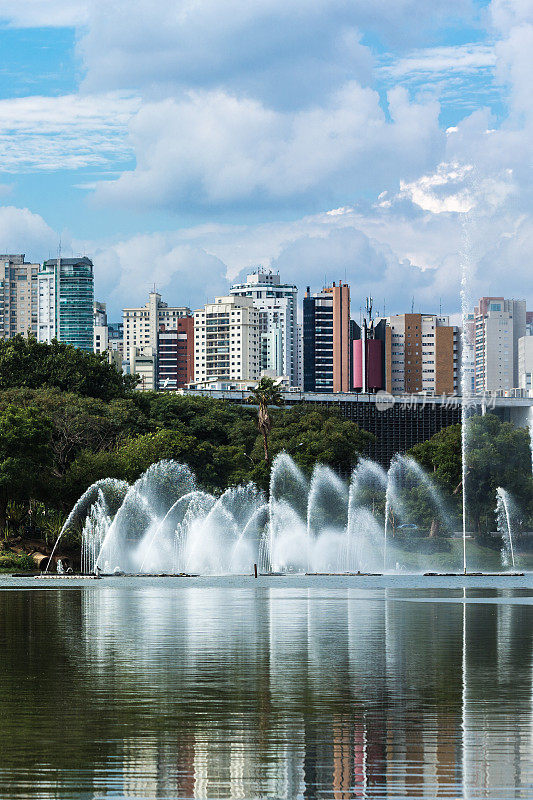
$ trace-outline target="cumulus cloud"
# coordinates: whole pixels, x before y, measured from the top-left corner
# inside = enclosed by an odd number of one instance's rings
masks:
[[[19,208],[12,206],[0,206],[0,249],[2,253],[16,253],[25,252],[28,258],[38,261],[43,260],[43,252],[47,258],[49,253],[57,251],[58,237],[40,215],[33,213],[26,208]]]
[[[136,236],[105,246],[94,245],[93,256],[95,268],[95,292],[99,298],[108,298],[110,311],[118,316],[123,307],[145,304],[148,293],[154,284],[169,304],[184,305],[194,308],[205,303],[207,298],[217,294],[224,294],[227,288],[226,265],[218,258],[208,253],[201,247],[188,242],[179,242],[179,235],[157,233]]]
[[[56,27],[75,26],[83,24],[87,20],[88,3],[84,0],[3,0],[0,9],[0,22],[6,22],[14,27]]]
[[[433,271],[421,269],[407,260],[402,260],[388,247],[368,237],[356,227],[331,229],[323,236],[306,235],[288,244],[274,261],[273,266],[281,271],[285,280],[293,280],[301,285],[303,279],[315,291],[334,280],[347,281],[351,286],[352,314],[357,317],[357,309],[364,305],[364,298],[372,294],[381,310],[385,301],[389,312],[403,310],[410,305],[413,294],[421,302],[427,289],[433,285]]]
[[[398,0],[274,0],[226,0],[222,9],[219,0],[180,0],[170,3],[159,0],[136,0],[133,14],[131,3],[124,0],[109,3],[93,0],[89,4],[89,22],[79,47],[87,70],[86,84],[92,91],[113,88],[141,88],[149,93],[179,88],[227,89],[252,96],[274,107],[300,106],[326,96],[335,87],[349,79],[369,80],[372,60],[370,50],[360,44],[361,30],[371,32],[400,48],[418,42],[445,21],[452,26],[455,19],[471,19],[473,14],[470,0]]]
[[[254,100],[238,98],[224,92],[190,93],[182,102],[171,99],[144,105],[131,124],[131,142],[138,160],[135,170],[123,173],[118,180],[101,183],[96,192],[96,199],[140,206],[154,206],[175,208],[208,207],[254,201],[259,207],[292,198],[312,204],[342,200],[356,191],[397,180],[399,175],[414,175],[431,163],[443,147],[445,138],[438,125],[439,105],[431,101],[412,103],[400,87],[389,93],[389,121],[382,109],[376,92],[352,82],[338,91],[327,105],[290,113],[277,112]]]

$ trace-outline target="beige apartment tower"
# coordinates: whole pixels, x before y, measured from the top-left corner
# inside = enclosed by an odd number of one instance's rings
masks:
[[[250,297],[233,295],[215,298],[214,302],[206,304],[204,308],[194,312],[194,382],[219,379],[230,380],[258,380],[260,375],[261,311],[254,306],[254,300]]]
[[[398,314],[387,318],[387,331],[385,345],[386,390],[394,394],[427,392],[431,394],[453,394],[459,390],[460,376],[460,329],[455,326],[450,326],[448,318],[429,314]]]
[[[39,265],[34,263],[26,263],[24,254],[16,255],[0,255],[0,294],[2,302],[0,308],[0,338],[7,339],[11,338],[18,334],[26,335],[30,332],[37,337],[38,295],[38,286],[37,281],[39,269]]]

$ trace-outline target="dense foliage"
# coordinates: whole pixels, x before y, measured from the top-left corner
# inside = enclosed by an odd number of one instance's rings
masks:
[[[67,344],[54,341],[50,344],[40,343],[32,336],[25,338],[20,334],[11,339],[0,341],[0,390],[15,387],[24,387],[36,389],[46,386],[106,400],[127,396],[136,384],[136,377],[126,376],[119,372],[114,365],[108,363],[106,355],[99,355],[85,352]]]
[[[0,344],[0,531],[16,534],[55,537],[65,515],[87,487],[102,477],[114,477],[133,482],[153,463],[166,457],[189,464],[204,489],[217,493],[232,485],[251,481],[268,490],[270,463],[279,451],[287,451],[308,476],[317,462],[327,464],[347,479],[374,437],[333,410],[301,404],[289,409],[274,407],[281,401],[275,385],[264,385],[248,406],[184,395],[132,392],[132,382],[101,358],[58,343],[47,345],[18,337]],[[533,484],[528,432],[491,415],[471,417],[468,424],[469,453],[467,462],[469,526],[481,535],[495,529],[495,493],[498,485],[508,490],[516,502],[522,528],[531,527],[533,516]],[[459,527],[462,496],[461,428],[457,425],[444,429],[409,453],[430,474],[442,492],[446,506]],[[419,484],[409,488],[404,499],[411,519],[424,531],[439,532],[427,487]],[[381,519],[385,512],[383,492],[369,487],[367,501]],[[260,400],[267,400],[268,425],[259,413]]]
[[[466,472],[468,527],[480,534],[495,530],[495,507],[497,487],[505,488],[512,496],[520,511],[520,528],[530,527],[533,516],[533,482],[531,464],[530,438],[527,430],[502,421],[495,415],[487,414],[483,416],[471,416],[467,424],[467,455]],[[462,478],[461,425],[454,425],[440,431],[429,440],[415,446],[410,453],[433,478],[442,491],[449,508],[459,518],[462,501]],[[427,504],[419,509],[420,520],[427,509]],[[418,500],[414,494],[413,507]]]
[[[154,462],[168,458],[187,463],[196,474],[199,484],[209,491],[221,492],[228,486],[252,480],[264,488],[268,488],[269,464],[265,463],[263,436],[257,425],[257,409],[205,398],[166,394],[136,393],[107,401],[46,386],[42,388],[11,388],[0,392],[0,430],[7,428],[4,451],[0,450],[0,526],[3,496],[7,502],[9,532],[26,532],[30,520],[37,533],[50,529],[50,537],[54,536],[64,516],[89,485],[102,477],[118,477],[133,482]],[[322,461],[348,476],[373,437],[329,410],[300,407],[288,410],[271,409],[270,458],[285,449],[304,470],[310,473],[316,461]],[[10,461],[9,452],[18,454]]]

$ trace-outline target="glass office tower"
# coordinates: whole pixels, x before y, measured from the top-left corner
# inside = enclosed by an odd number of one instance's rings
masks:
[[[50,259],[44,263],[38,277],[38,340],[50,342],[54,338],[88,352],[93,352],[94,319],[93,315],[94,289],[93,262],[86,257]]]

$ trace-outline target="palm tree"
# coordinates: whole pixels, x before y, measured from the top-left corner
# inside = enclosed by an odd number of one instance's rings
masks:
[[[268,437],[272,424],[268,409],[269,406],[281,406],[283,403],[283,398],[279,383],[268,377],[262,377],[257,386],[251,392],[247,402],[258,406],[258,428],[263,437],[265,461],[268,465],[269,460]]]

